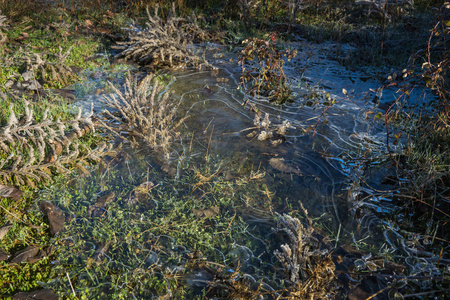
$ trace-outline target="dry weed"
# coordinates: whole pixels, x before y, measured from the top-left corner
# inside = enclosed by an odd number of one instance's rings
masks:
[[[59,117],[55,119],[48,115],[50,110],[46,110],[41,120],[37,122],[33,115],[33,110],[29,108],[29,103],[25,102],[25,115],[19,120],[14,111],[12,102],[10,106],[10,116],[7,124],[0,129],[0,154],[3,158],[0,163],[0,181],[5,184],[29,185],[33,187],[38,182],[52,181],[51,176],[53,170],[60,172],[68,172],[68,166],[75,166],[86,172],[84,165],[93,160],[97,161],[102,153],[107,149],[106,145],[102,145],[93,150],[87,149],[85,145],[78,143],[77,139],[87,133],[95,131],[92,119],[92,113],[85,117],[81,117],[81,108],[73,120],[62,121]],[[73,129],[69,134],[68,129]]]
[[[282,216],[278,214],[277,226],[279,230],[283,231],[288,235],[289,243],[281,245],[281,251],[275,250],[274,254],[282,264],[290,285],[288,289],[289,299],[330,299],[337,291],[336,284],[337,280],[334,272],[335,266],[327,249],[320,250],[321,244],[318,239],[314,236],[314,231],[312,221],[309,217],[306,210],[304,209],[309,224],[306,228],[298,219],[285,214]]]
[[[70,54],[72,47],[63,53],[61,46],[58,53],[52,55],[56,62],[50,62],[47,57],[45,59],[46,54],[34,53],[27,55],[26,60],[27,69],[32,71],[36,74],[40,74],[44,83],[55,82],[59,82],[62,86],[66,86],[76,80],[77,76],[72,70],[65,62]]]
[[[120,130],[127,131],[134,140],[128,140],[134,144],[136,143],[135,138],[141,139],[153,147],[161,147],[164,153],[168,154],[169,148],[173,137],[178,134],[175,130],[187,117],[183,118],[174,124],[175,115],[182,100],[177,101],[171,98],[169,92],[163,92],[164,88],[155,79],[153,85],[150,85],[155,75],[149,74],[138,83],[137,78],[132,79],[131,75],[126,76],[126,81],[124,85],[124,93],[110,83],[111,88],[114,90],[115,94],[108,96],[104,96],[103,102],[113,110],[105,110],[105,114],[119,123]],[[108,129],[120,137],[123,138],[114,128],[102,121],[99,121]]]
[[[118,42],[114,48],[124,50],[117,56],[132,60],[138,63],[152,67],[161,67],[165,66],[174,67],[180,67],[189,66],[200,69],[205,68],[213,68],[206,60],[194,54],[189,48],[193,41],[200,36],[205,35],[204,31],[199,28],[198,24],[190,22],[186,19],[182,18],[176,16],[174,5],[172,9],[172,13],[165,22],[158,15],[158,5],[155,10],[154,16],[152,17],[147,8],[148,21],[144,30],[133,26],[130,30],[129,40],[125,42]]]
[[[7,37],[5,33],[2,31],[6,29],[7,25],[6,23],[8,19],[7,18],[6,16],[2,15],[2,13],[0,10],[0,45],[4,43],[7,39]]]

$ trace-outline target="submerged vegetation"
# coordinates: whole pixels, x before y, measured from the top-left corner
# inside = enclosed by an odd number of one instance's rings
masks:
[[[436,0],[399,1],[340,0],[258,1],[132,1],[104,0],[55,1],[52,7],[39,0],[0,1],[0,298],[127,299],[362,299],[445,298],[449,291],[450,145],[449,65],[450,3]],[[364,97],[345,88],[338,92],[306,75],[313,52],[343,64],[350,81],[357,77],[379,81],[370,104]],[[208,104],[213,101],[221,104],[227,125],[219,124]],[[204,81],[174,90],[178,78],[197,77]],[[340,116],[360,131],[348,133],[332,122]],[[223,47],[231,50],[207,59],[207,50]],[[318,52],[301,48],[314,42],[327,45]],[[74,108],[81,97],[93,102],[91,108]],[[84,92],[74,91],[75,84],[89,81]],[[227,109],[246,120],[236,125]],[[235,105],[223,99],[223,93],[245,105]],[[385,100],[382,93],[396,88],[392,99]],[[343,146],[335,142],[343,135],[349,135]],[[357,106],[358,113],[350,114],[345,106]],[[201,76],[202,72],[215,79],[213,85]],[[299,110],[306,112],[302,120],[296,119]],[[139,65],[123,67],[124,60]],[[413,95],[424,90],[419,101]],[[361,121],[367,134],[356,125]],[[323,161],[334,168],[323,168]]]

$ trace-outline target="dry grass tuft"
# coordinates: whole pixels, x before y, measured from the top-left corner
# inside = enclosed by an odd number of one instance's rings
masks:
[[[0,10],[0,45],[4,43],[7,39],[7,37],[5,33],[2,31],[6,29],[7,25],[6,23],[8,19],[7,18],[6,16],[2,15],[2,13]]]
[[[63,53],[61,46],[58,53],[51,55],[56,62],[51,62],[43,57],[47,56],[45,54],[33,53],[26,57],[26,61],[27,69],[32,71],[36,74],[40,74],[42,79],[43,79],[44,83],[49,83],[49,81],[56,82],[60,83],[62,86],[66,86],[70,84],[78,78],[75,72],[65,63],[67,59],[70,54],[72,47],[70,47],[67,51]]]
[[[153,86],[151,83],[154,77],[154,74],[149,74],[138,83],[137,78],[132,79],[131,75],[126,76],[126,81],[124,85],[124,93],[110,83],[111,88],[116,93],[110,96],[104,96],[103,102],[113,110],[105,110],[106,114],[121,125],[119,125],[121,131],[125,131],[129,133],[132,139],[127,141],[137,144],[135,138],[141,139],[151,146],[156,148],[161,147],[164,153],[168,154],[172,139],[179,134],[175,131],[187,117],[180,119],[178,122],[174,123],[177,110],[182,100],[177,101],[171,98],[169,92],[164,91],[164,87],[158,83],[158,80],[154,80]],[[124,137],[113,128],[101,120],[102,125],[120,137]]]
[[[290,286],[288,292],[289,294],[288,299],[328,299],[337,292],[336,283],[336,278],[334,272],[335,266],[327,249],[320,250],[321,244],[318,239],[314,236],[314,231],[312,221],[308,216],[306,210],[304,210],[309,224],[306,228],[298,219],[285,214],[282,216],[278,214],[277,226],[279,230],[283,231],[288,235],[289,243],[281,245],[281,251],[275,250],[274,254],[282,264],[285,273]]]
[[[181,67],[190,66],[199,69],[212,67],[206,60],[194,54],[189,48],[195,39],[201,38],[206,35],[196,23],[190,22],[184,18],[177,17],[173,5],[171,14],[165,21],[158,16],[158,6],[157,6],[153,17],[146,8],[149,21],[146,24],[146,29],[141,29],[133,26],[130,30],[129,40],[125,42],[118,42],[114,48],[124,50],[117,56],[130,59],[140,64],[147,65],[151,67],[162,67],[166,66],[173,67]]]

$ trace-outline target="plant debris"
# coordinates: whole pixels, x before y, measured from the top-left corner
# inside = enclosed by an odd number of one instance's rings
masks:
[[[305,227],[298,219],[285,214],[282,216],[277,213],[277,227],[279,231],[283,231],[287,234],[289,243],[281,245],[281,251],[275,249],[274,254],[282,264],[285,273],[291,285],[289,292],[293,299],[324,299],[336,293],[337,289],[337,279],[334,273],[335,266],[332,260],[328,249],[321,249],[321,244],[318,239],[314,236],[314,231],[312,221],[309,217],[306,210],[303,207],[309,226]]]
[[[105,195],[103,196],[98,198],[94,204],[89,206],[88,211],[89,216],[94,217],[99,217],[103,215],[108,205],[113,201],[114,201],[116,194],[112,192]]]
[[[193,213],[199,218],[211,218],[216,216],[220,212],[220,208],[218,207],[209,207],[211,208],[201,209],[193,209]]]

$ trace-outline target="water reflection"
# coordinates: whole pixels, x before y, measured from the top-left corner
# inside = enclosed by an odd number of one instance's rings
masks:
[[[170,72],[168,88],[176,99],[183,99],[177,117],[189,116],[168,158],[145,147],[138,149],[124,148],[117,157],[108,158],[107,165],[94,170],[90,177],[75,177],[68,186],[63,183],[41,197],[58,202],[71,217],[66,234],[58,242],[60,254],[54,276],[65,274],[77,282],[79,290],[86,289],[99,296],[119,292],[139,297],[174,296],[180,285],[186,284],[194,295],[206,294],[211,282],[217,282],[213,289],[238,289],[235,285],[241,280],[266,292],[279,289],[285,285],[274,253],[285,239],[276,232],[275,213],[289,213],[299,217],[304,216],[303,206],[314,220],[324,245],[369,245],[374,248],[385,249],[387,254],[396,248],[412,249],[400,243],[403,238],[392,228],[380,231],[382,223],[375,213],[386,213],[392,211],[391,194],[375,195],[374,190],[363,186],[361,179],[373,164],[369,159],[386,153],[383,121],[373,117],[373,104],[365,97],[368,90],[377,88],[377,84],[363,76],[346,74],[344,69],[336,63],[319,56],[305,68],[305,57],[301,55],[288,66],[287,75],[298,82],[293,88],[297,96],[293,103],[275,106],[261,99],[249,99],[258,112],[243,106],[244,96],[237,88],[240,72],[232,62],[215,60],[219,71],[186,71]],[[98,215],[88,214],[89,207],[95,204],[101,193],[114,192],[114,198]],[[285,120],[292,124],[285,135],[276,135],[264,140],[258,139],[262,131],[281,126]],[[330,110],[321,102],[305,105],[306,98],[311,95],[336,99],[336,103]],[[60,277],[49,286],[62,290],[72,283]],[[102,108],[97,96],[88,95],[76,104],[94,101],[94,107]],[[254,124],[256,113],[263,119],[266,115],[271,124],[260,127]],[[359,268],[374,267],[370,258],[359,258]],[[211,58],[223,49],[216,48],[209,54]],[[342,94],[342,87],[350,91],[351,97]],[[363,206],[364,214],[357,216]],[[358,202],[362,194],[368,195]],[[321,84],[314,87],[311,82]]]

